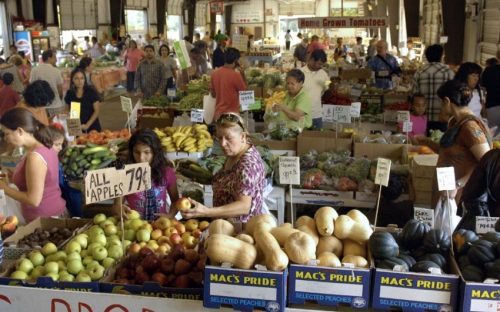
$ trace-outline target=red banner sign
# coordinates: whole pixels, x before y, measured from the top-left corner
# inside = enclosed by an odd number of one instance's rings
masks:
[[[299,18],[299,28],[369,28],[388,27],[389,25],[387,17],[345,17],[341,18],[331,17],[321,17],[317,18]]]
[[[210,13],[215,14],[223,14],[224,10],[224,2],[222,1],[214,1],[210,2]]]

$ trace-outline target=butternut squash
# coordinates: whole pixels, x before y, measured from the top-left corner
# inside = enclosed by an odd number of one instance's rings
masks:
[[[233,236],[235,233],[235,229],[233,225],[233,224],[226,220],[222,219],[216,219],[210,223],[209,230],[209,235],[218,234],[222,234],[230,236]]]
[[[318,209],[314,215],[314,219],[319,235],[324,236],[331,236],[334,231],[334,223],[338,216],[338,214],[334,208],[325,206]]]
[[[319,241],[319,237],[315,226],[307,225],[302,225],[297,228],[298,230],[308,234],[313,238],[316,244],[317,245]]]
[[[289,223],[285,223],[281,225],[281,226],[273,228],[270,232],[276,239],[282,248],[283,247],[284,247],[287,239],[290,235],[296,232],[299,232],[299,230],[293,228],[291,224]]]
[[[324,252],[329,252],[333,253],[339,257],[343,256],[342,255],[343,249],[343,243],[339,239],[334,236],[327,236],[325,237],[321,237],[319,238],[319,242],[316,248],[316,254],[318,255]]]
[[[270,214],[261,214],[263,215],[258,215],[253,217],[246,223],[245,230],[246,233],[252,236],[254,236],[254,232],[256,229],[258,224],[260,228],[260,226],[264,226],[269,230],[277,226],[277,224],[276,220],[274,216]]]
[[[297,228],[303,225],[307,225],[313,227],[313,226],[316,227],[314,219],[306,215],[305,215],[298,218],[295,223],[296,228]]]
[[[344,241],[343,239],[343,256],[351,255],[360,256],[366,258],[366,243],[361,244],[349,239],[345,239]]]
[[[291,261],[297,264],[307,264],[309,260],[312,260],[316,258],[316,253],[315,255],[316,248],[316,244],[312,237],[304,232],[298,231],[290,235],[287,239],[285,243],[285,251]]]
[[[255,244],[255,242],[252,236],[251,236],[247,234],[241,233],[237,235],[236,238],[253,245]]]
[[[319,260],[318,266],[331,267],[341,267],[342,265],[339,258],[338,258],[336,254],[329,252],[325,251],[318,256],[318,260]]]
[[[347,215],[340,215],[335,222],[334,234],[337,238],[341,239],[345,239],[347,238],[355,241],[359,243],[363,243],[367,241],[373,232],[370,226],[365,224],[360,223],[355,221]]]
[[[254,236],[257,245],[262,251],[265,258],[265,264],[268,269],[274,271],[283,271],[288,265],[289,260],[287,255],[280,247],[278,242],[270,232],[261,229],[257,229]]]
[[[233,264],[234,267],[241,269],[251,269],[255,262],[257,255],[257,251],[254,245],[242,241],[234,237],[223,234],[211,234],[206,241],[206,252],[208,257],[212,263],[219,264],[226,262]]]
[[[364,214],[360,211],[356,209],[351,209],[346,215],[350,217],[355,221],[369,226],[370,224],[369,220],[368,219],[365,214]]]
[[[368,262],[364,257],[351,255],[348,255],[344,257],[343,256],[342,263],[350,263],[354,265],[355,267],[368,268]]]

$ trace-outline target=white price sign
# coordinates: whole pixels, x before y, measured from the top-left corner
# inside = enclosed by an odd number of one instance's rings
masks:
[[[352,104],[351,102],[351,107],[350,111],[351,117],[355,118],[359,118],[360,116],[361,106],[361,102],[353,102]]]
[[[413,128],[412,130],[413,123],[410,121],[406,121],[404,122],[403,123],[403,129],[402,129],[404,133],[407,133],[412,132]]]
[[[410,120],[410,112],[408,111],[397,111],[397,121],[398,123],[402,123]]]
[[[454,168],[452,167],[438,167],[440,168],[436,168],[437,173],[438,187],[439,191],[454,190],[456,189],[456,184]]]
[[[174,88],[168,88],[167,91],[167,96],[170,97],[176,97],[176,89]]]
[[[389,159],[382,158],[378,158],[376,172],[375,180],[375,184],[381,185],[387,187],[389,182],[391,164],[391,160]]]
[[[323,122],[333,122],[334,120],[334,105],[326,104],[322,106],[323,114],[323,119],[322,117]]]
[[[285,156],[279,156],[279,174],[280,184],[285,185],[300,185],[300,166],[299,157]]]
[[[338,105],[334,105],[334,121],[336,121],[339,123],[351,123],[351,106]]]
[[[203,123],[204,121],[204,110],[200,109],[195,109],[191,110],[191,122],[198,123]]]
[[[428,224],[431,228],[434,228],[434,210],[425,208],[414,207],[414,219],[421,221],[424,223]]]
[[[254,91],[252,90],[248,90],[250,91],[239,91],[239,100],[240,106],[242,111],[247,111],[249,110],[249,106],[254,104],[255,102]]]
[[[487,217],[477,216],[476,219],[476,228],[475,232],[478,234],[484,234],[490,232],[495,232],[495,225],[499,218],[497,217]]]
[[[129,114],[131,113],[133,109],[132,100],[131,98],[123,96],[120,96],[120,99],[122,111],[123,111]]]

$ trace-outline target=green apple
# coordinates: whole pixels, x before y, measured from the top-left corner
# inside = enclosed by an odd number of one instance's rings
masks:
[[[101,279],[103,277],[104,273],[105,270],[103,266],[99,265],[96,265],[89,269],[88,270],[87,272],[91,279],[94,281]]]
[[[85,256],[90,255],[90,253],[88,249],[84,249],[86,250],[82,250],[80,253],[81,258],[83,259]]]
[[[109,257],[105,258],[102,262],[102,266],[106,269],[110,267],[116,263],[116,260],[112,258]]]
[[[46,273],[45,276],[52,278],[53,281],[58,281],[59,279],[59,275],[58,273],[50,272],[48,273]]]
[[[57,258],[55,253],[50,255],[46,257],[45,256],[45,260],[44,263],[56,261],[54,262],[57,262]]]
[[[118,218],[115,216],[110,216],[112,217],[108,217],[107,220],[111,221],[112,223],[116,225],[118,222]]]
[[[75,280],[79,282],[91,282],[92,280],[91,278],[86,272],[82,271],[76,276]]]
[[[93,260],[88,263],[87,264],[85,267],[86,272],[92,268],[98,265],[100,265],[98,261],[94,260]]]
[[[18,271],[15,271],[9,276],[14,279],[26,280],[28,278],[28,274],[27,276],[26,272],[17,270]]]
[[[59,266],[59,272],[67,270],[66,269],[66,262],[62,260],[61,260],[57,261],[57,262]]]
[[[58,251],[54,254],[54,260],[56,261],[65,260],[67,256],[66,252],[62,251]]]
[[[129,228],[135,231],[136,231],[143,225],[143,221],[139,219],[134,219],[130,222],[130,226]]]
[[[30,277],[34,280],[35,280],[39,277],[44,275],[45,274],[45,270],[44,266],[40,265],[38,266],[36,266],[32,271]]]
[[[151,236],[151,234],[149,230],[145,229],[139,229],[136,233],[136,237],[137,241],[142,242],[146,242],[150,240]]]
[[[45,266],[45,272],[48,273],[58,273],[59,269],[59,264],[57,262],[53,261],[45,263],[44,268]]]
[[[125,239],[123,243],[123,249],[125,250],[129,249],[128,248],[131,244],[132,243],[131,240],[129,240]]]
[[[92,225],[87,232],[89,238],[93,236],[95,236],[99,234],[104,234],[104,233],[103,229],[100,226],[96,225]]]
[[[99,243],[91,243],[88,247],[87,249],[88,253],[88,255],[91,255],[92,250],[97,247],[101,247],[104,246]]]
[[[135,237],[136,231],[132,229],[126,229],[124,232],[124,239],[127,240],[131,240],[129,241],[135,240]]]
[[[41,252],[36,250],[32,251],[31,251],[28,256],[30,260],[35,267],[44,264],[45,259]]]
[[[99,224],[106,220],[107,218],[105,214],[101,213],[97,214],[96,214],[93,219],[93,223],[95,224]]]
[[[68,272],[75,275],[77,274],[84,269],[84,267],[82,261],[77,259],[76,259],[69,261],[67,264],[67,268]]]
[[[41,251],[43,255],[45,257],[53,254],[57,252],[57,247],[54,243],[50,242],[49,242],[42,247]]]
[[[131,220],[138,219],[140,218],[140,214],[138,212],[134,210],[130,210],[127,214],[126,212],[127,219]]]
[[[98,234],[100,235],[92,236],[91,238],[91,242],[94,243],[98,243],[102,245],[103,246],[105,246],[107,242],[107,239],[105,235],[103,234]]]
[[[116,225],[112,224],[114,223],[109,223],[104,227],[104,231],[106,235],[116,235],[118,230],[116,226]]]
[[[82,257],[80,253],[76,252],[73,252],[69,254],[68,255],[66,259],[66,262],[69,263],[69,261],[73,260],[77,260],[81,261],[82,259]]]
[[[121,241],[121,235],[118,235],[118,233],[110,235],[108,235],[106,233],[107,239],[108,241],[112,240],[116,240]]]
[[[94,261],[94,257],[93,259],[92,255],[87,255],[89,256],[85,256],[82,260],[83,265],[86,266],[91,262]]]
[[[109,241],[108,239],[108,242],[106,246],[109,250],[109,247],[114,246],[118,246],[122,247],[122,245],[121,241],[116,241],[118,240]]]
[[[17,270],[25,272],[28,276],[30,274],[34,267],[33,263],[28,259],[26,258],[22,258],[17,264]]]
[[[112,258],[116,260],[121,259],[119,258],[123,257],[123,247],[120,245],[113,245],[109,247],[108,247],[107,251],[108,257]]]
[[[80,253],[82,249],[82,247],[79,242],[78,242],[75,240],[71,240],[65,247],[65,252],[68,254],[75,252]]]
[[[92,256],[94,259],[95,260],[100,261],[104,259],[108,256],[108,253],[105,247],[101,246],[99,247],[97,247],[92,250]]]
[[[72,241],[75,241],[79,243],[82,249],[86,248],[88,243],[88,235],[84,233],[80,233],[82,234],[79,234],[72,239]]]
[[[59,281],[66,282],[73,282],[75,279],[74,275],[71,274],[65,271],[59,274]]]

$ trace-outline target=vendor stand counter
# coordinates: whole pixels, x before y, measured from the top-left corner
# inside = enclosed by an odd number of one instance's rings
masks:
[[[277,54],[266,56],[260,56],[248,55],[247,58],[250,63],[253,64],[260,61],[265,63],[269,63],[273,64],[278,61],[281,57],[281,53],[277,53]]]
[[[363,208],[368,209],[375,208],[376,202],[372,201],[362,201],[353,199],[353,196],[344,196],[340,193],[344,193],[350,195],[346,193],[354,193],[352,192],[343,192],[333,191],[315,190],[297,189],[293,189],[293,202],[291,199],[290,193],[291,192],[287,191],[285,197],[286,203],[301,204],[311,205],[326,206],[340,207]]]
[[[92,84],[96,89],[100,93],[104,93],[113,89],[113,87],[122,82],[122,81],[126,81],[126,71],[124,67],[108,67],[104,68],[95,68],[91,75],[91,80]],[[63,94],[68,90],[70,85],[71,68],[65,68],[61,70],[63,79]]]

